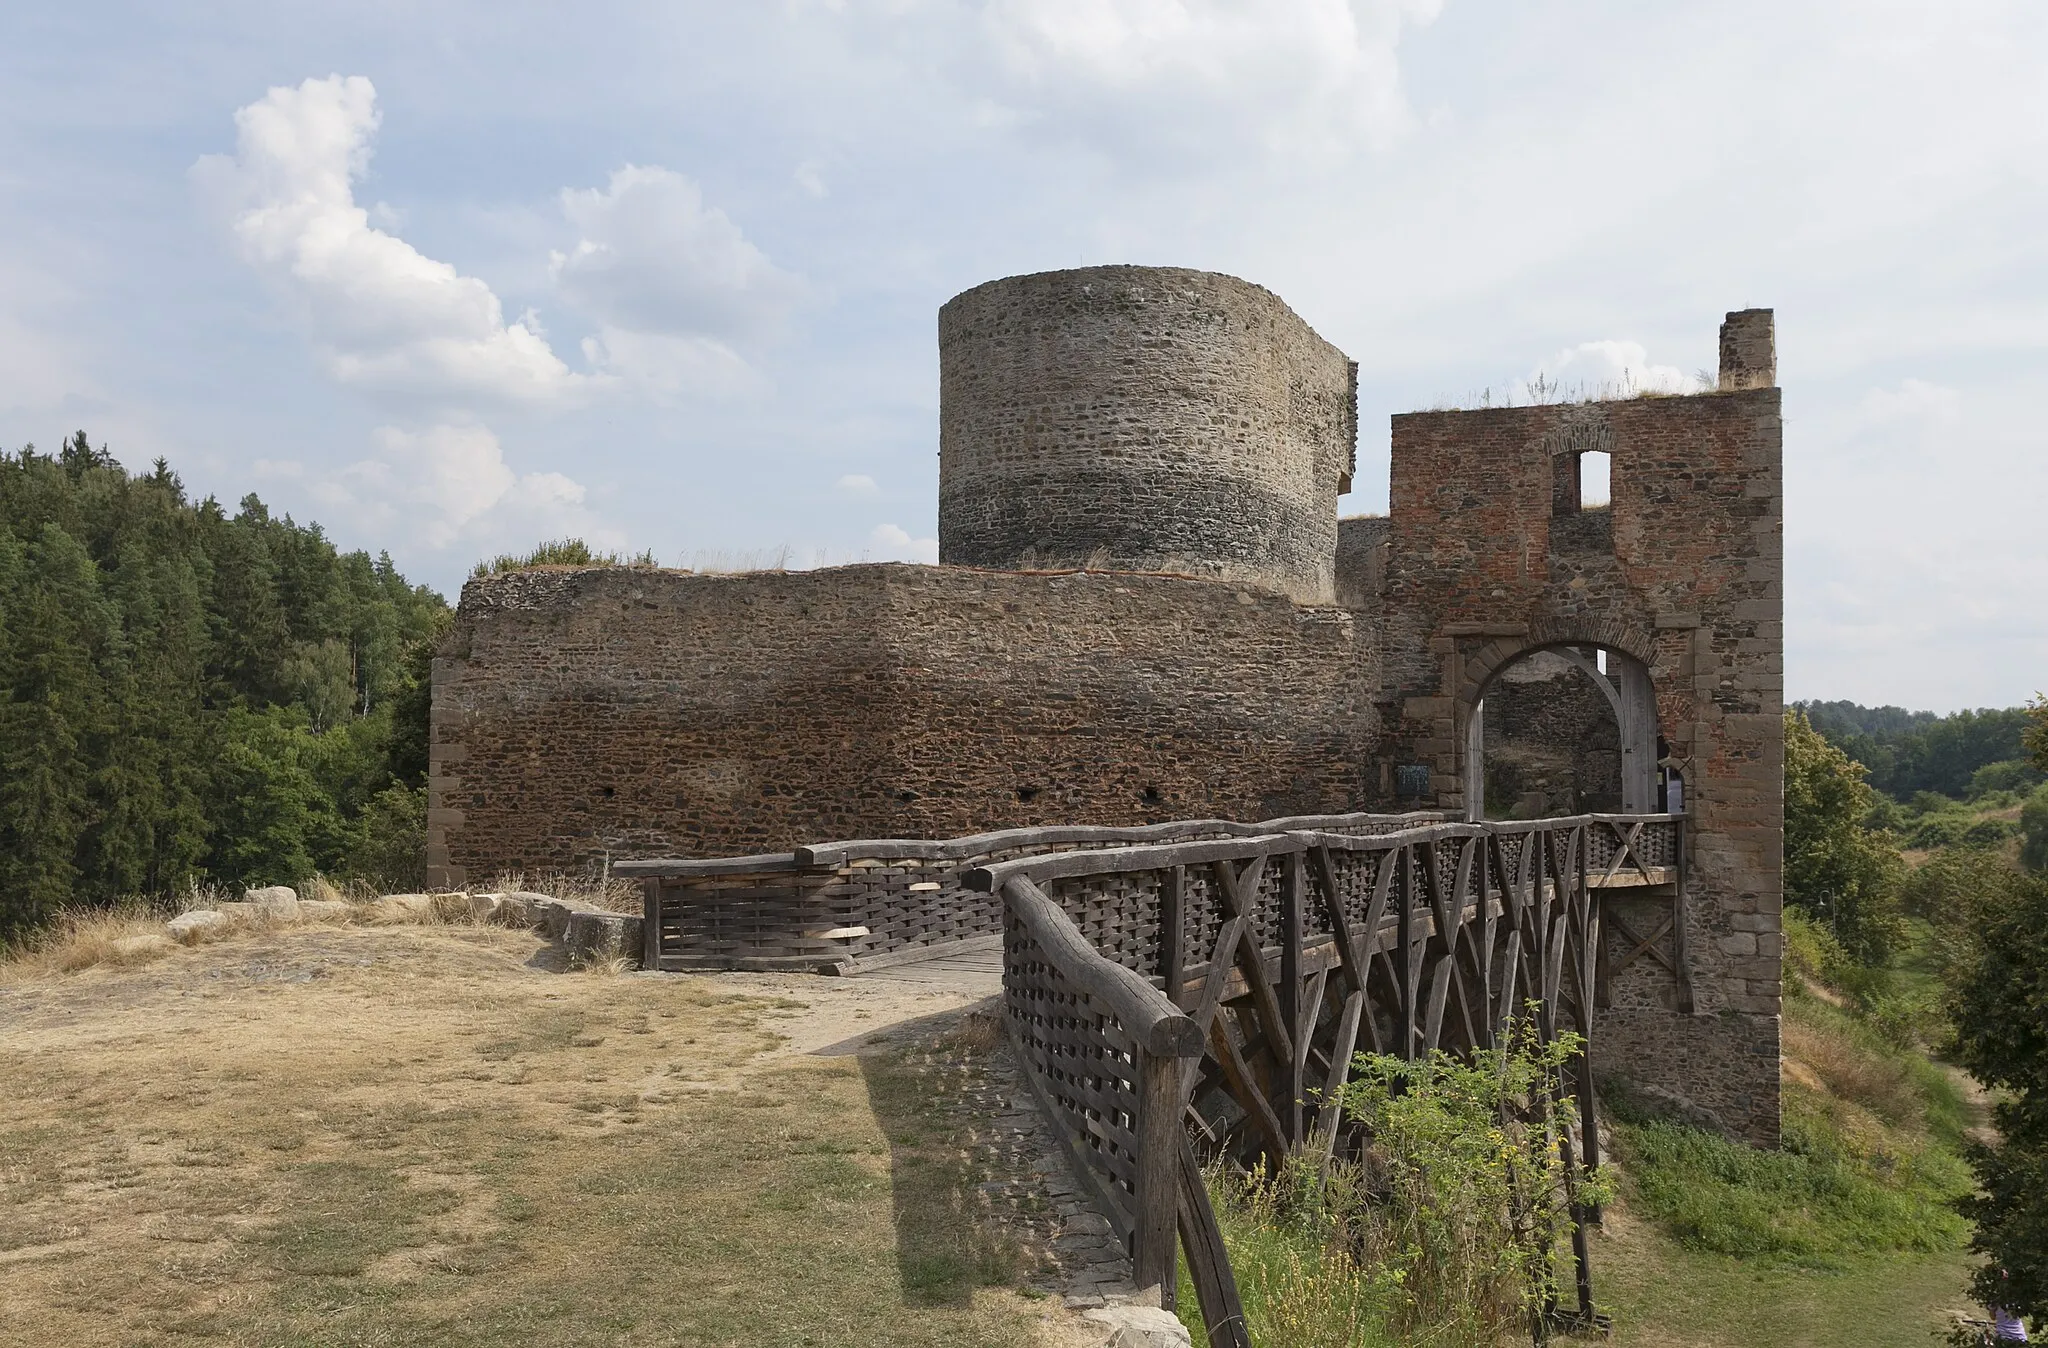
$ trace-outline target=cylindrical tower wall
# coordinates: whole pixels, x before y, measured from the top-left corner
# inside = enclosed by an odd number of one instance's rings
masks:
[[[1354,366],[1269,291],[1232,277],[1183,269],[1113,266],[1005,278],[962,292],[941,309],[940,557],[946,563],[1008,569],[1082,564],[1233,579],[1318,604],[1333,600],[1337,496],[1350,485],[1356,426]]]

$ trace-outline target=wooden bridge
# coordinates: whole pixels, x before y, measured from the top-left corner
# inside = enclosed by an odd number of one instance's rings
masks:
[[[1456,823],[1431,814],[1317,816],[1250,825],[1201,820],[1136,829],[1030,829],[948,840],[832,844],[769,857],[629,863],[615,868],[646,880],[648,968],[805,968],[846,973],[1001,948],[1007,1031],[1025,1074],[1104,1216],[1129,1245],[1138,1284],[1173,1304],[1177,1245],[1183,1245],[1213,1344],[1248,1344],[1229,1265],[1201,1177],[1196,1148],[1242,1160],[1335,1151],[1345,1128],[1334,1103],[1358,1050],[1414,1057],[1491,1048],[1531,1004],[1541,1039],[1576,1030],[1589,1044],[1567,1068],[1569,1175],[1600,1163],[1589,1050],[1595,1016],[1612,975],[1640,958],[1665,966],[1688,1004],[1682,815],[1591,815],[1523,822]],[[1550,1320],[1594,1319],[1583,1209],[1573,1200],[1575,1308],[1546,1307]],[[1613,892],[1669,898],[1661,921],[1645,936],[1601,901]]]

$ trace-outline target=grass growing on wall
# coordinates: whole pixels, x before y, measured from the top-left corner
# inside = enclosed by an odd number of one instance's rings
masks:
[[[471,576],[477,578],[549,566],[654,567],[659,564],[651,551],[631,556],[618,552],[593,550],[583,539],[569,538],[542,542],[526,554],[505,554],[477,562]]]

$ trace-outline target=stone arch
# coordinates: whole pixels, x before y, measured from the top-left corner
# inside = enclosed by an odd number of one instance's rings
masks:
[[[1657,707],[1651,668],[1656,654],[1650,634],[1619,620],[1578,618],[1534,622],[1526,638],[1511,641],[1495,640],[1467,660],[1456,704],[1457,734],[1466,818],[1482,819],[1485,807],[1484,698],[1506,669],[1531,655],[1546,650],[1567,654],[1600,688],[1612,706],[1619,730],[1623,812],[1644,814],[1654,810],[1658,734]],[[1587,646],[1599,648],[1620,659],[1620,689],[1616,689],[1576,651]]]
[[[1462,651],[1461,674],[1456,695],[1460,714],[1468,711],[1481,697],[1483,688],[1504,668],[1533,651],[1547,647],[1582,645],[1600,646],[1626,654],[1647,668],[1656,663],[1657,647],[1654,632],[1621,618],[1578,615],[1539,618],[1530,623],[1526,636],[1492,639],[1471,650]]]

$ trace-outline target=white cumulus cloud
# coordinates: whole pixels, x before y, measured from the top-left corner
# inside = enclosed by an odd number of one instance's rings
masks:
[[[835,489],[844,495],[858,499],[875,499],[880,493],[878,485],[873,477],[863,474],[848,474],[840,477],[835,484]]]
[[[1583,343],[1557,353],[1529,376],[1514,385],[1515,399],[1524,402],[1556,401],[1562,398],[1626,396],[1637,393],[1683,394],[1702,391],[1700,380],[1672,366],[1652,363],[1644,346],[1637,341],[1608,339]]]
[[[440,550],[462,545],[479,554],[493,549],[530,547],[537,539],[574,535],[605,547],[621,542],[587,507],[585,487],[557,472],[517,473],[506,461],[497,437],[484,425],[439,424],[416,429],[385,425],[374,432],[375,453],[320,483],[315,491],[325,503],[345,510],[365,528],[388,539],[409,534],[429,549]]]
[[[729,391],[757,381],[735,347],[765,339],[781,328],[803,292],[799,279],[775,265],[722,210],[705,202],[701,188],[687,177],[664,168],[629,165],[612,173],[607,188],[562,191],[561,211],[579,236],[573,247],[551,257],[551,272],[563,297],[597,322],[600,330],[585,346],[586,354],[597,366],[667,391]]]
[[[374,227],[354,196],[354,183],[366,172],[379,119],[374,88],[368,78],[336,75],[274,89],[236,113],[237,143],[234,155],[205,156],[194,167],[194,179],[226,217],[236,249],[295,309],[328,373],[341,383],[375,393],[454,403],[482,399],[526,402],[560,400],[587,381],[559,360],[531,315],[507,323],[498,298],[484,282],[426,256],[396,235]]]

